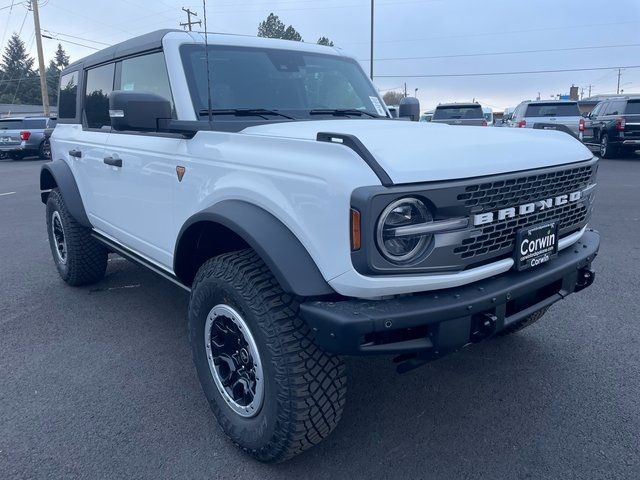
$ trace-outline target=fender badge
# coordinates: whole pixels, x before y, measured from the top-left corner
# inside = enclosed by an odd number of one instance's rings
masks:
[[[184,176],[186,171],[186,168],[182,166],[176,166],[176,171],[179,182],[182,182]]]

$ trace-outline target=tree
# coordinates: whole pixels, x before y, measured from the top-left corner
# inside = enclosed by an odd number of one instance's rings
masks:
[[[296,31],[294,27],[290,25],[287,28],[284,23],[280,20],[278,16],[273,13],[270,13],[266,20],[260,23],[258,29],[258,36],[261,37],[274,38],[298,41],[303,41],[302,36]]]
[[[383,101],[384,101],[386,105],[399,105],[400,101],[404,98],[404,94],[402,92],[396,91],[387,91],[383,96]]]
[[[12,103],[35,104],[41,103],[41,97],[39,85],[39,77],[33,69],[34,59],[28,55],[25,45],[17,33],[14,33],[10,39],[0,62],[0,103]]]
[[[58,45],[54,60],[51,60],[46,70],[47,88],[51,106],[52,105],[56,105],[58,101],[58,86],[59,84],[61,71],[69,65],[70,58],[66,53],[61,44]]]
[[[328,38],[324,36],[322,36],[322,37],[318,39],[317,44],[327,46],[333,47],[335,43]]]

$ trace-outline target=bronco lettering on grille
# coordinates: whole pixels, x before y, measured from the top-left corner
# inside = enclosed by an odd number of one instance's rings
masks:
[[[561,195],[551,198],[521,205],[515,207],[511,207],[492,212],[483,213],[474,215],[473,220],[474,226],[479,226],[491,223],[495,220],[504,220],[508,218],[514,218],[518,216],[528,215],[537,211],[546,210],[558,206],[579,201],[582,197],[582,191],[577,191],[569,194]]]

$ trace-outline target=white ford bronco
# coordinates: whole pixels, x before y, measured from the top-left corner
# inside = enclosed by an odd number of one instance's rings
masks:
[[[488,337],[513,332],[539,319],[551,304],[591,285],[595,275],[590,267],[599,249],[599,234],[587,228],[595,192],[598,160],[578,141],[565,133],[539,130],[456,127],[391,119],[378,93],[357,62],[334,48],[287,41],[161,30],[115,45],[71,65],[62,73],[58,124],[52,136],[52,162],[43,165],[40,180],[52,255],[62,279],[73,287],[98,282],[105,275],[108,254],[117,254],[145,266],[190,292],[188,328],[197,373],[210,406],[226,434],[244,450],[265,463],[285,460],[320,442],[336,427],[344,407],[346,388],[343,355],[393,355],[401,373]]]

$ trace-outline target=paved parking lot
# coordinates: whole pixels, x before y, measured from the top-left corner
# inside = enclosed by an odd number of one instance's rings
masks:
[[[0,478],[221,478],[264,479],[287,478],[570,479],[640,479],[640,157],[603,161],[600,169],[598,203],[592,225],[604,235],[594,287],[555,306],[543,321],[510,338],[488,341],[404,375],[397,375],[388,359],[348,359],[348,403],[340,426],[325,443],[284,465],[264,466],[241,454],[227,441],[210,413],[192,367],[186,329],[187,292],[115,256],[111,260],[105,281],[83,289],[68,288],[59,278],[51,261],[37,181],[41,161],[0,162]]]

